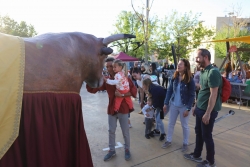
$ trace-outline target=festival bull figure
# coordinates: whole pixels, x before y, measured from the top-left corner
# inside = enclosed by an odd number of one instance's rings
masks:
[[[83,124],[80,90],[84,80],[90,87],[100,87],[103,83],[103,79],[102,72],[105,58],[114,51],[107,46],[114,41],[127,38],[135,38],[135,35],[125,34],[118,34],[110,36],[106,38],[97,38],[92,35],[76,32],[72,33],[45,34],[31,38],[22,38],[10,36],[0,33],[0,61],[1,59],[0,77],[0,167],[35,167],[80,167],[93,166],[92,160],[88,143]]]
[[[103,81],[102,72],[105,58],[114,51],[111,48],[107,47],[108,44],[117,40],[128,38],[135,38],[135,36],[127,34],[119,34],[110,36],[106,38],[97,38],[92,35],[80,33],[62,33],[58,34],[46,34],[31,38],[25,38],[25,65],[24,86],[24,90],[31,91],[38,90],[51,91],[74,91],[79,92],[84,80],[90,87],[98,87],[102,85]]]

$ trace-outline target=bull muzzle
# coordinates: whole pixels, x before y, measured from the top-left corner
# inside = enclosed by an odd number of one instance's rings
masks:
[[[108,47],[105,47],[101,49],[101,53],[105,55],[109,55],[109,54],[113,53],[113,49],[112,49]]]

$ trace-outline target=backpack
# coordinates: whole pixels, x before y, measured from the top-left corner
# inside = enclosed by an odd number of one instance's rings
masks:
[[[231,85],[229,81],[224,77],[222,77],[222,84],[221,99],[222,103],[227,101],[229,98],[231,94]]]
[[[221,76],[222,82],[221,95],[221,99],[222,103],[227,101],[229,98],[231,94],[231,88],[232,90],[230,82],[225,78],[226,77]]]

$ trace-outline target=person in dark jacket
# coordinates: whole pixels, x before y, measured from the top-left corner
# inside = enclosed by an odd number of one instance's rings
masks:
[[[166,97],[164,103],[163,111],[167,113],[167,109],[168,105],[170,105],[169,110],[170,115],[169,113],[168,131],[166,141],[162,146],[162,148],[166,148],[170,146],[171,145],[174,128],[178,115],[180,115],[180,119],[183,131],[183,143],[182,150],[183,152],[187,150],[188,143],[189,137],[189,128],[188,124],[190,112],[189,114],[190,109],[191,110],[192,106],[195,96],[195,85],[190,69],[190,65],[189,61],[185,59],[181,59],[178,64],[177,69],[175,72],[168,88]]]
[[[164,68],[163,66],[161,73],[162,71],[162,78],[163,82],[162,80],[162,85],[164,88],[164,84],[166,89],[168,85],[168,73],[169,67],[167,61],[164,65]]]
[[[172,64],[170,64],[169,67],[169,69],[175,69],[174,65]]]
[[[151,95],[152,99],[152,105],[155,110],[156,125],[156,129],[154,130],[159,130],[161,135],[160,136],[159,140],[162,141],[164,140],[166,135],[165,132],[164,125],[162,119],[164,119],[164,115],[163,111],[164,101],[166,94],[166,89],[165,89],[161,86],[153,84],[150,78],[146,78],[148,79],[143,80],[143,90]],[[156,133],[154,132],[153,132],[151,133]]]

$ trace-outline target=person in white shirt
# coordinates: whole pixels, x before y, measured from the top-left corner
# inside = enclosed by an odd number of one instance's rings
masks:
[[[136,69],[134,69],[132,73],[132,77],[136,80],[139,90],[140,94],[140,105],[142,109],[145,104],[144,101],[146,100],[145,97],[145,93],[142,88],[142,83],[144,79],[149,78],[151,79],[152,83],[158,85],[157,78],[154,77],[156,76],[152,76],[147,74],[142,74],[140,70]]]
[[[142,111],[145,117],[145,126],[146,124],[145,133],[145,137],[148,139],[150,139],[150,137],[154,137],[154,134],[151,132],[153,124],[154,118],[154,109],[152,105],[152,98],[149,96],[147,99],[147,104],[143,107]]]
[[[126,93],[130,91],[128,79],[128,73],[127,68],[125,63],[118,59],[113,62],[113,69],[115,73],[114,80],[108,79],[107,78],[106,83],[112,85],[116,85],[116,89],[123,95],[123,97],[116,97],[115,100],[114,109],[115,113],[119,113],[118,112],[122,101],[124,98],[129,107],[129,111],[131,112],[134,111],[133,104],[132,100],[131,100],[130,96],[128,96],[124,97],[125,92]]]

